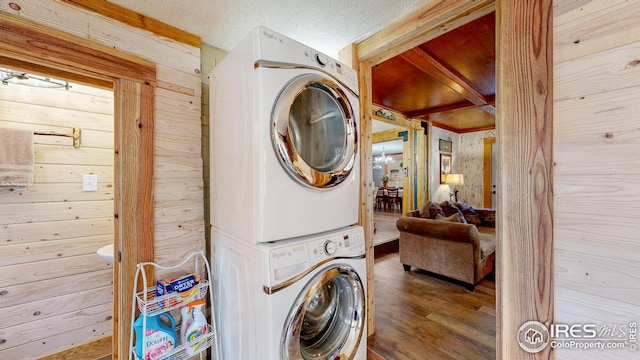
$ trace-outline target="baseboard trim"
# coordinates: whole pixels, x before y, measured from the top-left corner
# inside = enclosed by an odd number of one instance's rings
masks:
[[[77,359],[94,360],[101,359],[112,354],[112,335],[108,335],[74,347],[66,349],[57,353],[48,355],[38,358],[38,360],[73,360]]]

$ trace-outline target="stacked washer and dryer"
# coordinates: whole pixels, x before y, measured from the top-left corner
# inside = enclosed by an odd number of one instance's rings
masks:
[[[357,225],[359,196],[359,109],[357,75],[354,70],[315,50],[264,27],[257,27],[210,73],[211,93],[210,111],[211,153],[211,226],[214,306],[222,360],[321,359],[366,359],[366,261],[363,229]]]

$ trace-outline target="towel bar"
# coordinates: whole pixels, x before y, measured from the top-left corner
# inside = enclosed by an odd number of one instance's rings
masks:
[[[79,128],[73,128],[73,132],[70,134],[51,132],[35,132],[34,130],[34,135],[52,136],[56,136],[71,137],[73,140],[73,144],[74,148],[78,148],[80,147],[80,143],[81,129]]]

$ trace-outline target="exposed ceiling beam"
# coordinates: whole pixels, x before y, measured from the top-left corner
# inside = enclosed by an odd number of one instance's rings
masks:
[[[415,118],[427,116],[427,115],[437,113],[455,110],[476,106],[468,101],[465,101],[457,103],[451,104],[434,107],[422,109],[410,112],[405,115],[409,118]]]
[[[372,106],[372,119],[395,125],[399,127],[409,128],[410,129],[419,130],[420,128],[419,124],[406,117],[406,115],[396,111],[380,105],[373,103]],[[374,113],[381,109],[385,109],[390,110],[397,120],[394,121],[378,116]]]
[[[440,106],[413,111],[405,114],[407,118],[418,118],[426,116],[432,114],[445,112],[474,107],[493,107],[495,110],[495,97],[496,96],[492,95],[487,97],[488,102],[485,104],[475,105],[468,101],[465,101],[457,103]],[[482,108],[486,111],[490,113],[486,108]]]
[[[438,60],[431,54],[421,48],[417,47],[400,54],[401,57],[425,73],[435,78],[453,90],[457,92],[471,103],[478,106],[483,106],[484,110],[494,115],[496,113],[495,108],[486,97],[477,90],[461,75]]]

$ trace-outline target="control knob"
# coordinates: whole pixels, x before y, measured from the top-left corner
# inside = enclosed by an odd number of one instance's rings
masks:
[[[324,67],[328,62],[328,61],[327,57],[321,54],[316,54],[315,57],[316,62],[321,66]]]
[[[323,246],[324,252],[324,253],[329,256],[335,254],[337,248],[336,244],[332,241],[330,240],[326,240]]]

